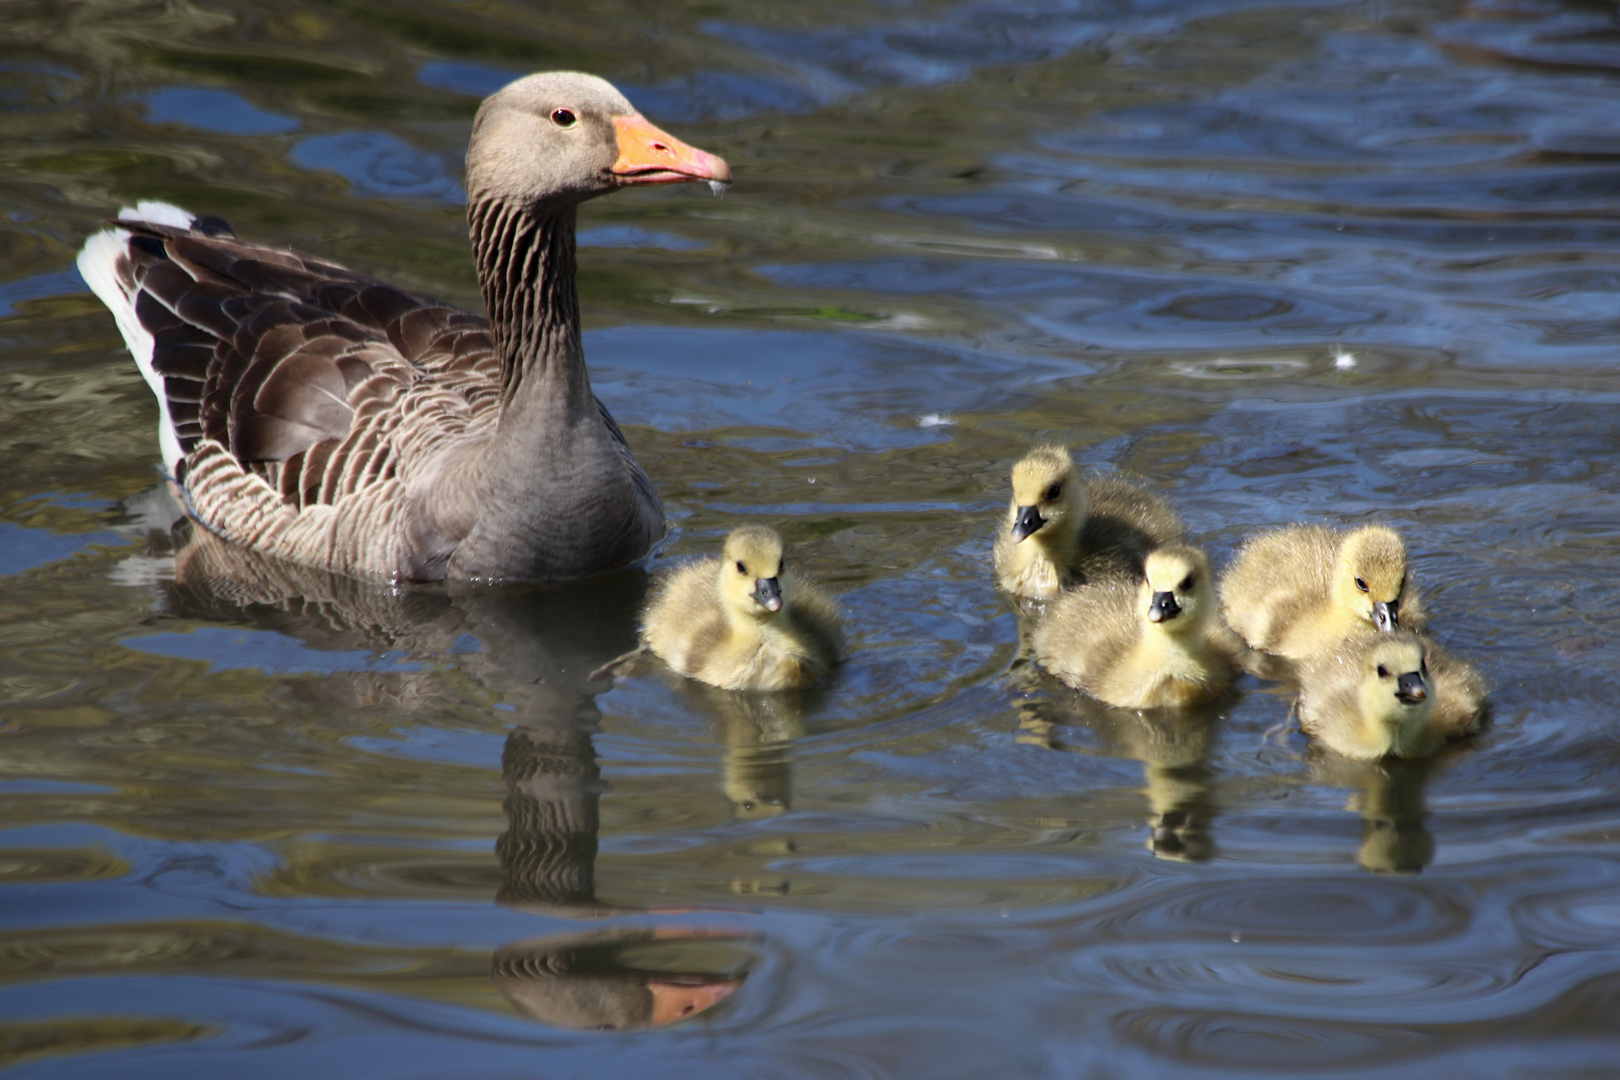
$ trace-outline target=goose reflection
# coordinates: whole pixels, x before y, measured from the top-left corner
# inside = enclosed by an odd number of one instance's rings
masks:
[[[1425,826],[1426,810],[1423,791],[1441,759],[1391,759],[1374,763],[1356,762],[1328,752],[1313,752],[1312,771],[1314,781],[1352,790],[1348,807],[1363,818],[1363,833],[1356,860],[1364,869],[1377,873],[1418,873],[1434,859],[1435,841]]]
[[[1144,766],[1144,790],[1149,803],[1147,848],[1158,858],[1191,862],[1208,861],[1216,851],[1209,831],[1216,811],[1211,792],[1212,776],[1207,761],[1220,715],[1214,708],[1135,711],[1109,707],[1077,693],[1059,691],[1049,698],[1027,700],[1020,706],[1019,742],[1067,752],[1091,753],[1098,752],[1064,738],[1064,727],[1084,728],[1095,734],[1105,755],[1139,760]]]
[[[602,718],[595,698],[612,685],[599,669],[636,644],[638,615],[646,595],[646,575],[636,570],[569,586],[481,588],[396,588],[346,578],[237,548],[183,522],[177,526],[173,582],[166,583],[164,603],[176,615],[239,622],[244,618],[320,649],[402,653],[417,662],[384,672],[340,672],[329,678],[296,681],[296,693],[410,714],[435,708],[457,697],[443,670],[446,659],[502,698],[520,720],[508,734],[501,757],[507,827],[494,846],[502,875],[495,901],[512,908],[557,919],[657,914],[654,910],[606,904],[596,896],[595,874],[603,783],[593,739]],[[504,946],[492,955],[492,981],[513,1006],[540,1022],[566,1027],[616,1030],[663,1025],[701,1014],[731,995],[745,980],[749,954],[738,936],[664,926],[547,937]],[[786,765],[738,764],[735,788],[757,805],[787,805]],[[738,735],[739,753],[760,755],[790,720],[768,715],[758,718],[752,739]]]
[[[698,1015],[729,997],[745,981],[747,957],[735,936],[669,928],[596,931],[578,935],[542,938],[502,947],[492,957],[492,981],[516,1008],[540,1022],[568,1028],[620,1030],[663,1025]],[[588,725],[564,722],[519,724],[508,736],[502,758],[507,828],[495,846],[503,877],[496,901],[516,909],[554,917],[586,918],[639,913],[641,909],[616,907],[596,897],[594,867],[598,849],[600,770]]]

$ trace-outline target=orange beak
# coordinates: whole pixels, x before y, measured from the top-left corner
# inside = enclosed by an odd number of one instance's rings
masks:
[[[731,169],[722,158],[690,146],[660,130],[638,114],[613,117],[619,155],[611,170],[625,184],[644,185],[710,181],[725,184],[731,182]]]

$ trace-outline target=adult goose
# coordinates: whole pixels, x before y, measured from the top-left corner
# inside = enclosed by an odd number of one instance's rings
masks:
[[[731,180],[724,160],[678,141],[647,122],[612,85],[590,75],[558,72],[520,78],[484,101],[475,120],[466,162],[469,226],[488,320],[309,256],[239,241],[225,223],[160,203],[142,203],[86,243],[77,263],[94,292],[107,304],[161,406],[160,438],[165,466],[193,519],[223,538],[272,555],[360,577],[399,579],[572,579],[622,567],[643,558],[665,531],[661,503],[610,415],[593,394],[583,357],[575,279],[575,221],[580,202],[627,186]]]

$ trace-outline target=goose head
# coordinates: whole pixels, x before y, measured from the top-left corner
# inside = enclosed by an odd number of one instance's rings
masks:
[[[1395,531],[1383,525],[1369,525],[1352,531],[1341,541],[1333,570],[1332,588],[1335,605],[1342,613],[1351,614],[1382,631],[1395,630],[1399,625],[1399,605],[1407,583],[1407,564],[1404,543]]]
[[[1422,641],[1409,630],[1375,637],[1361,655],[1357,698],[1360,729],[1351,739],[1367,751],[1356,756],[1374,758],[1393,754],[1404,756],[1413,751],[1434,703],[1433,687],[1430,680]]]
[[[1087,513],[1087,498],[1084,486],[1076,476],[1072,459],[1065,447],[1043,446],[1035,449],[1014,465],[1011,473],[1012,495],[1007,524],[1011,538],[1017,544],[1035,537],[1047,547],[1061,547],[1064,541],[1077,535]]]
[[[601,78],[577,72],[545,72],[518,79],[484,100],[475,119],[465,167],[470,200],[500,199],[536,210],[571,205],[624,187],[692,182],[729,183],[732,174],[725,160],[680,141],[647,122],[615,87]]]
[[[791,585],[785,574],[785,554],[782,538],[773,528],[757,525],[746,525],[733,530],[728,536],[723,550],[720,569],[720,591],[728,611],[746,618],[763,620],[772,618],[782,611],[790,599]]]
[[[1153,550],[1147,555],[1144,567],[1145,579],[1139,589],[1140,609],[1146,622],[1163,633],[1177,635],[1193,632],[1203,625],[1213,605],[1211,576],[1207,556],[1199,549],[1186,545],[1176,545]]]

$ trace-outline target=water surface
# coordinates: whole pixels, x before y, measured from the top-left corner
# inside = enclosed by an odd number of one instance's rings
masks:
[[[753,1076],[1607,1075],[1620,1051],[1620,605],[1616,339],[1620,334],[1620,26],[1607,6],[1547,0],[1381,3],[1107,0],[1079,3],[536,5],[434,2],[257,6],[224,0],[204,5],[13,4],[0,52],[0,829],[0,1064],[17,1076]],[[796,700],[745,700],[644,670],[614,681],[589,674],[634,643],[640,574],[565,589],[391,590],[259,567],[254,590],[224,588],[173,524],[156,482],[156,408],[111,323],[71,266],[81,240],[123,204],[156,197],[229,218],[241,236],[318,252],[410,287],[476,306],[459,165],[477,99],[518,73],[580,67],[614,79],[652,120],[734,164],[733,191],[629,191],[583,212],[581,289],[594,382],[659,487],[677,529],[652,570],[710,550],[739,521],[773,522],[847,609],[852,659],[828,688]],[[1252,678],[1219,715],[1164,719],[1099,709],[1022,671],[1014,611],[990,586],[988,550],[1009,464],[1036,440],[1064,440],[1085,463],[1140,478],[1171,498],[1220,565],[1255,526],[1385,520],[1405,531],[1443,642],[1482,665],[1494,687],[1491,730],[1429,763],[1361,767],[1312,749],[1291,727],[1287,692]]]

